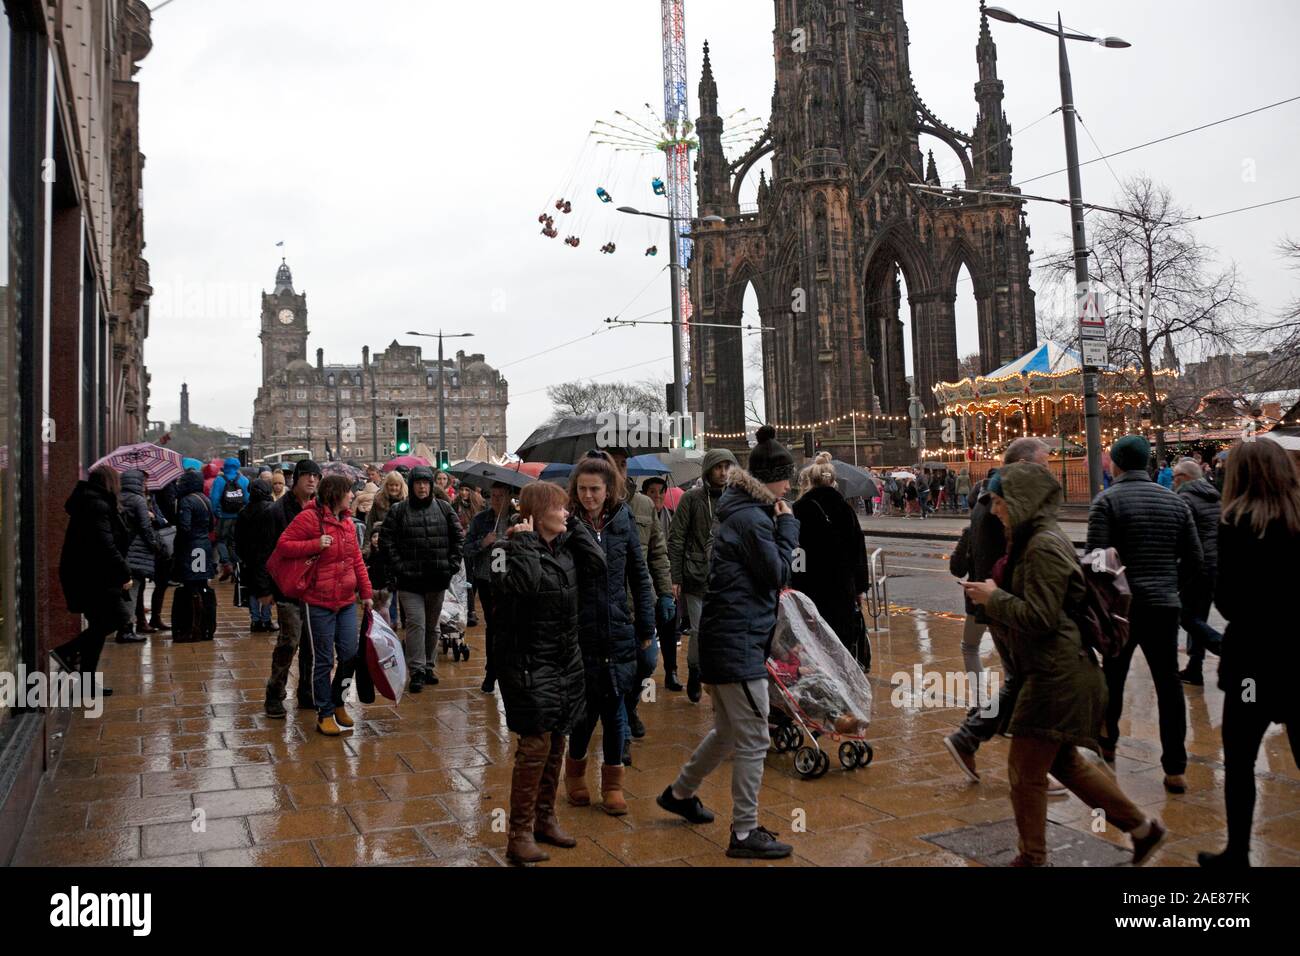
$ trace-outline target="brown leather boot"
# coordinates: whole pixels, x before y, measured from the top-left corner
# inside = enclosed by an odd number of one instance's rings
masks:
[[[621,765],[616,766],[602,765],[601,772],[602,809],[609,815],[623,815],[627,813],[627,806],[622,790],[625,768]]]
[[[512,862],[523,866],[549,860],[549,855],[537,846],[533,833],[539,787],[547,760],[549,741],[546,735],[520,736],[512,776],[507,857]]]
[[[536,841],[564,848],[571,848],[577,846],[577,840],[561,828],[555,812],[555,802],[564,750],[564,738],[556,734],[552,741],[540,781],[537,798],[533,831]]]
[[[590,796],[585,778],[588,762],[587,758],[576,760],[566,757],[564,761],[564,774],[566,794],[570,803],[575,806],[590,806]]]

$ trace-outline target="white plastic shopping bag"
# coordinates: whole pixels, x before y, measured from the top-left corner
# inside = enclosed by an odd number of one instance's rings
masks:
[[[402,642],[381,615],[373,613],[368,615],[369,627],[366,636],[366,664],[377,692],[395,702],[399,702],[407,682],[407,671]]]

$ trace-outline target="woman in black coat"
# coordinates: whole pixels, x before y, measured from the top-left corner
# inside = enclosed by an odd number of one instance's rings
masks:
[[[216,574],[216,559],[210,534],[213,529],[213,515],[208,499],[203,493],[203,479],[200,471],[187,471],[177,482],[177,530],[175,542],[174,576],[183,586],[184,593],[178,595],[178,600],[189,602],[192,623],[189,634],[173,632],[174,642],[193,642],[211,638],[204,625],[203,595],[208,582]]]
[[[107,635],[126,626],[126,606],[123,595],[132,587],[132,574],[126,558],[130,535],[118,507],[120,480],[116,472],[105,465],[93,470],[86,480],[79,481],[64,507],[70,517],[60,558],[59,570],[60,580],[69,611],[82,614],[87,620],[87,627],[76,637],[55,649],[70,670],[77,670],[87,675],[94,675]]]
[[[271,604],[261,604],[252,594],[253,571],[249,563],[258,552],[260,531],[265,513],[274,501],[270,480],[259,478],[249,484],[249,503],[241,510],[235,520],[234,531],[235,552],[238,557],[238,576],[244,601],[250,612],[250,633],[273,632],[279,629],[271,620]]]
[[[578,807],[591,803],[585,780],[589,745],[597,723],[602,727],[603,764],[601,770],[602,809],[614,816],[628,812],[623,795],[623,743],[628,731],[625,695],[635,688],[638,642],[643,649],[655,638],[655,598],[634,518],[621,497],[626,487],[611,461],[604,457],[588,457],[579,462],[570,475],[569,507],[587,527],[603,550],[608,573],[581,580],[579,636],[585,671],[587,714],[571,734],[565,769],[567,798]]]
[[[555,801],[566,737],[584,717],[586,701],[583,661],[578,636],[580,579],[605,577],[605,556],[584,525],[566,511],[567,494],[551,483],[537,482],[524,487],[521,497],[521,520],[510,527],[498,545],[505,555],[504,569],[492,571],[494,662],[510,730],[520,735],[512,778],[508,857],[516,863],[535,863],[549,858],[536,841],[573,848],[577,842],[560,828],[555,812]]]
[[[128,630],[118,634],[118,642],[141,642],[147,639],[142,636],[153,631],[145,619],[144,594],[147,581],[155,577],[157,558],[163,549],[155,531],[152,509],[148,497],[145,472],[133,468],[121,474],[120,506],[130,537],[127,559],[134,580],[128,603],[128,619],[134,610],[135,631]]]
[[[1294,676],[1300,668],[1300,645],[1294,620],[1279,612],[1278,601],[1294,588],[1296,554],[1300,553],[1300,479],[1280,444],[1263,438],[1234,445],[1225,467],[1222,519],[1218,532],[1218,566],[1214,603],[1228,622],[1224,633],[1218,674],[1224,702],[1221,726],[1225,771],[1224,791],[1229,842],[1223,852],[1197,854],[1201,866],[1249,866],[1249,852],[1256,792],[1255,767],[1263,737],[1274,722],[1285,725],[1294,761],[1300,767],[1300,700],[1294,688]]]
[[[803,470],[800,477],[801,494],[792,509],[800,527],[799,545],[805,558],[801,569],[792,573],[791,586],[809,596],[822,616],[847,648],[855,652],[859,660],[869,664],[869,650],[862,641],[864,634],[859,598],[868,585],[865,545],[857,515],[838,492],[830,453],[820,452],[813,464]]]

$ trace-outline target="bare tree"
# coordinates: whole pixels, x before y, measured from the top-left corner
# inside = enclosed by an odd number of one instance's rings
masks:
[[[1261,374],[1260,384],[1263,389],[1292,388],[1300,381],[1300,295],[1296,295],[1274,320],[1269,320],[1259,327],[1260,341],[1268,346],[1271,353],[1271,360],[1268,366]],[[1290,269],[1300,271],[1300,240],[1287,237],[1278,243],[1278,251]]]
[[[745,369],[748,380],[744,390],[744,411],[747,431],[761,427],[766,422],[765,411],[765,394],[763,382],[763,361],[761,337],[754,336],[752,343],[745,355]]]
[[[640,382],[601,382],[577,380],[559,383],[547,388],[547,395],[553,407],[549,422],[555,422],[562,418],[623,409],[648,413],[663,413],[666,409],[665,382],[647,378]]]
[[[1219,265],[1215,251],[1200,241],[1188,226],[1192,219],[1175,202],[1170,191],[1143,175],[1126,180],[1115,205],[1126,210],[1126,215],[1107,213],[1092,217],[1089,232],[1092,254],[1089,261],[1090,279],[1103,287],[1107,298],[1110,364],[1134,370],[1137,386],[1145,392],[1156,437],[1157,459],[1165,458],[1165,401],[1158,396],[1155,371],[1166,340],[1185,355],[1203,355],[1232,348],[1250,301],[1235,264]],[[1073,264],[1055,265],[1056,272],[1072,274]]]

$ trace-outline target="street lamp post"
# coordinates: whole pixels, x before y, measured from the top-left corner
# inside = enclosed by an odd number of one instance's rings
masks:
[[[662,219],[670,222],[670,256],[669,267],[671,275],[671,317],[673,362],[674,374],[673,391],[676,410],[679,414],[686,414],[686,402],[683,345],[683,326],[680,303],[681,280],[678,248],[679,236],[675,224],[686,220],[676,217],[638,210],[632,207],[619,207],[618,212]],[[701,222],[721,223],[726,221],[720,216],[711,215],[700,218]]]
[[[1105,47],[1120,49],[1132,45],[1117,37],[1099,38],[1064,30],[1059,13],[1056,27],[1023,19],[1001,7],[986,7],[985,13],[995,20],[1023,25],[1057,37],[1063,122],[1067,160],[1076,284],[1076,314],[1082,319],[1085,302],[1089,294],[1088,253],[1079,167],[1074,98],[1066,45],[1066,39],[1096,43]],[[1090,500],[1102,490],[1103,480],[1100,416],[1097,392],[1097,365],[1082,365],[1084,393],[1085,421]],[[1082,324],[1080,330],[1080,347],[1084,349]]]
[[[472,337],[475,333],[445,333],[441,329],[436,333],[425,333],[414,331],[407,331],[409,336],[438,338],[438,377],[439,457],[447,450],[445,431],[445,399],[443,357],[443,338],[451,338]]]

